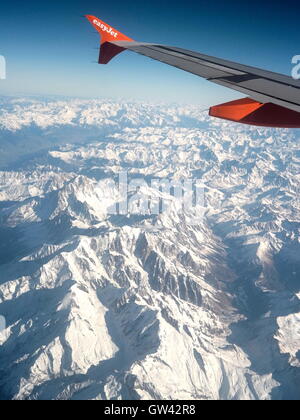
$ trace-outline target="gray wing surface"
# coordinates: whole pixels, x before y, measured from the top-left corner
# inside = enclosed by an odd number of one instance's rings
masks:
[[[154,44],[122,41],[110,42],[118,46],[178,68],[204,78],[210,81],[235,90],[247,95],[256,101],[263,103],[272,103],[300,113],[300,81],[295,80],[291,77],[254,67],[244,65],[230,61],[221,59],[195,52],[179,48]]]

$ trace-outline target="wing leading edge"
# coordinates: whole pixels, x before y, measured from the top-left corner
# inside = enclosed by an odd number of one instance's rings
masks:
[[[93,16],[86,16],[101,35],[102,39],[99,63],[107,64],[114,56],[125,50],[129,50],[204,78],[210,81],[246,94],[247,98],[215,106],[210,109],[210,115],[229,120],[252,125],[276,127],[285,127],[300,128],[300,82],[290,77],[269,71],[253,67],[179,48],[162,45],[136,42],[115,30],[108,25]]]

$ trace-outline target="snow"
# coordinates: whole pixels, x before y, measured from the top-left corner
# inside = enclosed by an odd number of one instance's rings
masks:
[[[23,153],[21,162],[3,165],[0,174],[0,314],[6,318],[6,329],[0,333],[0,399],[172,399],[235,400],[299,399],[300,305],[299,177],[300,143],[299,131],[256,128],[222,122],[211,118],[193,106],[187,107],[76,99],[59,101],[21,98],[1,100],[0,131],[0,149],[16,139],[16,150],[37,137],[43,142],[61,134],[63,139],[29,155]],[[156,198],[164,196],[169,202],[168,211],[159,215],[124,215],[112,214],[111,210],[121,197],[115,183],[119,173],[128,171],[129,182],[138,178],[144,181],[143,193],[153,195],[149,179],[197,179],[205,188],[205,215],[194,224],[189,222],[188,214],[178,212],[179,202],[168,193],[156,192]]]

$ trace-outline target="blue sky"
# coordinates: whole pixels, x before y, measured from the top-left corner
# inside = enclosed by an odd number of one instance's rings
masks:
[[[290,75],[292,55],[300,54],[299,15],[295,1],[223,1],[213,0],[181,1],[157,0],[145,1],[115,0],[110,2],[98,1],[19,1],[1,3],[0,30],[0,54],[5,56],[7,63],[7,81],[0,80],[0,94],[11,95],[58,95],[88,97],[114,98],[199,104],[204,107],[240,97],[238,94],[189,74],[130,52],[123,53],[106,66],[96,64],[99,38],[82,14],[93,14],[127,35],[139,41],[155,42],[178,46]]]

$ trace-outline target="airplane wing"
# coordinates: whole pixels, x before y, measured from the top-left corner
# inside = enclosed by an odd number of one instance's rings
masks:
[[[86,15],[88,19],[101,36],[101,43],[99,63],[106,64],[115,56],[126,49],[170,65],[204,78],[210,81],[246,94],[246,98],[211,107],[210,115],[232,121],[259,126],[294,128],[300,128],[300,82],[288,76],[222,59],[175,47],[148,43],[136,42],[121,33],[94,16]]]

